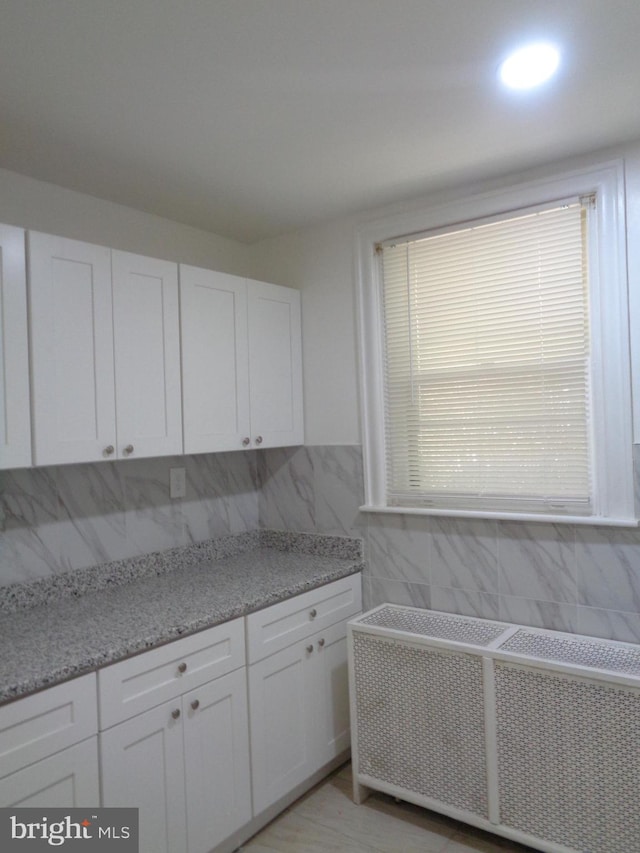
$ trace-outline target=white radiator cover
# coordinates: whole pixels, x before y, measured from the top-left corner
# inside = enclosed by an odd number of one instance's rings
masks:
[[[368,789],[379,790],[550,853],[640,853],[640,646],[414,608],[385,604],[349,622],[349,658],[354,796],[360,802]]]

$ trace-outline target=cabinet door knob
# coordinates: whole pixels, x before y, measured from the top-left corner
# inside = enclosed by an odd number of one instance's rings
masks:
[[[108,445],[104,450],[104,454],[108,456],[113,454],[115,449],[113,445]]]
[[[250,444],[250,439],[249,437],[245,437],[242,441],[242,445],[246,447],[247,446]]]
[[[180,716],[180,709],[174,709],[171,713],[172,718],[175,720],[177,720]]]
[[[308,644],[306,648],[307,653],[311,654],[313,651],[313,646],[312,644]]]
[[[309,615],[311,619],[314,619],[317,615],[317,610],[314,608],[310,610]]]
[[[260,445],[263,441],[263,437],[260,435],[258,435],[255,440],[256,445]]]
[[[321,649],[325,644],[325,640],[326,639],[322,638],[318,641],[318,645]]]
[[[187,663],[183,662],[179,664],[178,668],[178,672],[182,674],[182,673],[186,672],[187,668]]]
[[[125,455],[129,455],[133,453],[134,449],[133,445],[130,444],[125,447],[123,451]]]
[[[198,699],[195,700],[191,702],[191,707],[194,711],[197,710],[200,704]]]

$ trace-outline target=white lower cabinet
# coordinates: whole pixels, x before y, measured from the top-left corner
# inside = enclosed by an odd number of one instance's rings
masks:
[[[254,811],[258,814],[284,796],[349,747],[350,737],[347,668],[346,623],[342,622],[252,665],[249,670]]]
[[[71,807],[98,806],[100,801],[97,747],[97,708],[95,674],[92,673],[0,707],[0,807]]]
[[[120,707],[141,709],[139,697],[147,695],[151,704],[171,693],[175,696],[101,732],[100,742],[103,806],[134,806],[139,808],[141,853],[207,853],[251,820],[250,775],[246,675],[242,618],[109,667],[100,673],[100,697],[105,719],[118,717],[113,695],[119,696]],[[134,702],[126,689],[116,690],[119,680],[127,688],[133,687]],[[216,672],[225,673],[211,679]]]
[[[184,696],[183,702],[186,718],[184,722],[184,746],[188,825],[187,832],[189,853],[203,853],[210,850],[252,819],[249,752],[246,670],[242,668]]]
[[[361,611],[361,579],[358,573],[255,612],[105,667],[95,672],[0,707],[0,807],[134,807],[139,809],[140,853],[228,853],[257,831],[282,808],[345,754],[350,744],[347,662],[346,622]]]
[[[205,685],[175,701],[168,702],[115,726],[101,735],[101,759],[104,806],[135,806],[139,808],[140,853],[208,853],[251,819],[251,806],[245,670],[241,669]]]
[[[48,807],[66,808],[83,807],[97,807],[100,801],[99,785],[97,736],[94,736],[24,768],[0,780],[0,807]]]
[[[254,814],[259,815],[349,748],[350,740],[346,629],[347,620],[361,611],[361,575],[353,575],[247,616],[247,633],[249,640],[249,694],[252,759],[252,781]]]
[[[182,719],[172,716],[182,703],[173,701],[152,709],[101,733],[100,740],[103,805],[108,807],[133,806],[139,808],[140,853],[186,853],[186,823]]]

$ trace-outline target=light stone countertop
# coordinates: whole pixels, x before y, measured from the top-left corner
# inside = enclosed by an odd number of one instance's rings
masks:
[[[248,537],[226,537],[222,555],[202,557],[206,550],[198,546],[171,551],[169,562],[158,554],[153,570],[141,559],[138,580],[133,560],[109,565],[102,578],[110,578],[102,589],[82,588],[82,574],[78,574],[79,588],[73,589],[67,577],[64,593],[48,591],[53,600],[32,606],[22,603],[19,609],[0,615],[0,703],[12,700],[178,638],[240,616],[362,570],[361,544],[358,540],[335,537],[265,533]],[[118,568],[127,582],[113,579]],[[241,550],[225,557],[236,543]]]

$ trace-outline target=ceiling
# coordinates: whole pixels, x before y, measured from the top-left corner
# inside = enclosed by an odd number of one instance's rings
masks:
[[[19,0],[2,0],[0,7],[0,167],[160,215],[242,241],[251,242],[340,215],[424,194],[430,190],[525,168],[557,158],[640,137],[640,0]],[[542,37],[555,41],[564,51],[558,79],[529,95],[505,92],[496,81],[496,65],[513,46]]]

